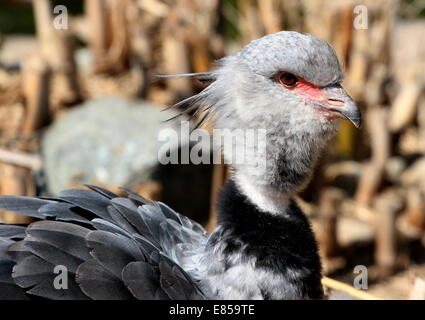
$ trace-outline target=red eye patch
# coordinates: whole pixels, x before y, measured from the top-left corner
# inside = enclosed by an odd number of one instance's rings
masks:
[[[290,89],[295,91],[300,95],[302,96],[304,100],[309,101],[321,101],[325,100],[325,95],[321,88],[303,79],[299,79],[297,85]],[[324,115],[329,121],[338,117],[325,109],[317,109],[320,113]]]
[[[311,100],[320,100],[323,96],[322,89],[313,84],[300,78],[298,84],[292,89],[294,90],[306,99]]]
[[[299,77],[295,77],[297,78],[296,84],[295,82],[292,86],[284,85],[286,84],[282,81],[281,74],[278,77],[279,82],[282,88],[286,89],[287,90],[293,90],[295,91],[302,96],[307,100],[321,100],[323,96],[322,89],[317,86]]]

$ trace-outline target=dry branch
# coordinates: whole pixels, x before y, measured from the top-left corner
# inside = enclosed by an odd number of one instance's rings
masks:
[[[393,190],[389,190],[381,194],[375,201],[374,206],[376,216],[376,242],[375,259],[380,271],[380,276],[387,276],[395,272],[397,251],[396,247],[397,241],[396,229],[395,227],[396,215],[402,207],[403,203],[401,195]]]
[[[401,130],[411,123],[415,117],[416,113],[416,108],[418,100],[423,88],[423,86],[420,81],[414,82],[413,81],[409,83],[402,86],[400,92],[395,99],[391,107],[391,110],[389,118],[389,129],[393,132],[397,132]]]
[[[73,39],[71,33],[65,29],[56,30],[54,26],[52,15],[53,10],[49,0],[38,0],[33,2],[33,6],[36,24],[37,36],[40,45],[41,55],[49,65],[52,70],[58,77],[61,84],[58,96],[59,103],[63,105],[69,105],[81,101],[81,96],[74,57]]]
[[[24,63],[22,84],[23,86],[23,92],[25,100],[26,110],[25,120],[21,129],[24,136],[28,136],[38,129],[48,124],[51,120],[49,100],[49,94],[51,75],[51,70],[48,64],[41,56],[33,55]]]
[[[322,285],[327,288],[334,290],[343,292],[357,299],[364,300],[383,300],[370,294],[366,292],[355,288],[349,285],[344,283],[327,277],[323,277],[322,280]]]
[[[327,258],[336,256],[339,252],[339,248],[337,238],[337,220],[340,207],[340,203],[343,198],[343,193],[339,189],[333,188],[327,188],[321,195],[320,199],[319,208],[319,212],[321,223],[320,243],[323,254]]]
[[[28,168],[36,171],[41,170],[43,165],[41,157],[39,155],[18,151],[13,151],[2,149],[0,147],[0,161],[9,164],[22,167]]]
[[[89,33],[88,38],[90,48],[92,56],[93,64],[93,69],[95,72],[99,72],[103,69],[105,64],[104,60],[107,54],[108,46],[108,38],[107,34],[108,30],[107,21],[106,2],[103,0],[85,0],[86,27]]]
[[[375,108],[368,111],[367,116],[367,123],[370,136],[372,155],[371,161],[365,165],[358,186],[355,197],[357,203],[362,206],[369,206],[373,198],[376,194],[382,182],[386,162],[389,157],[390,151],[390,138],[386,124],[386,110],[381,108]]]

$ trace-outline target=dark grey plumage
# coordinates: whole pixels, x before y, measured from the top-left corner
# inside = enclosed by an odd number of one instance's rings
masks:
[[[206,234],[202,227],[173,211],[163,204],[150,202],[131,192],[128,198],[121,198],[99,187],[89,186],[94,191],[78,190],[66,190],[57,197],[47,200],[22,197],[0,197],[0,207],[44,220],[35,222],[26,227],[7,225],[0,225],[0,284],[1,299],[19,299],[26,298],[27,294],[52,299],[129,299],[133,298],[152,299],[204,299],[204,295],[197,285],[169,255],[173,255],[173,247],[180,243],[205,240]],[[53,269],[59,265],[65,266],[68,272],[68,289],[55,289],[53,284],[56,274]],[[166,238],[162,233],[164,229],[171,233]]]

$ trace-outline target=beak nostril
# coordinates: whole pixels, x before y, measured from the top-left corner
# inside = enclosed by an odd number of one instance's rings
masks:
[[[335,106],[343,106],[345,103],[345,101],[339,99],[333,98],[329,98],[325,101],[330,105]]]

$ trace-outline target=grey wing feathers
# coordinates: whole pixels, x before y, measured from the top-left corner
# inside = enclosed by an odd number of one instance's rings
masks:
[[[0,300],[12,299],[13,300],[19,300],[26,299],[26,295],[24,291],[19,287],[15,283],[12,277],[13,266],[15,265],[14,261],[8,256],[6,252],[8,247],[14,243],[15,241],[4,238],[0,242]]]
[[[183,260],[184,252],[199,252],[203,250],[208,236],[205,230],[197,223],[175,212],[163,203],[147,200],[131,191],[125,190],[127,197],[121,197],[103,188],[87,185],[92,190],[64,190],[56,198],[42,199],[26,197],[6,196],[0,197],[0,209],[13,211],[33,217],[39,220],[27,226],[20,226],[0,224],[0,299],[26,299],[32,296],[36,296],[51,299],[206,299],[196,281],[191,278],[192,267],[188,267],[190,273],[186,272]]]

